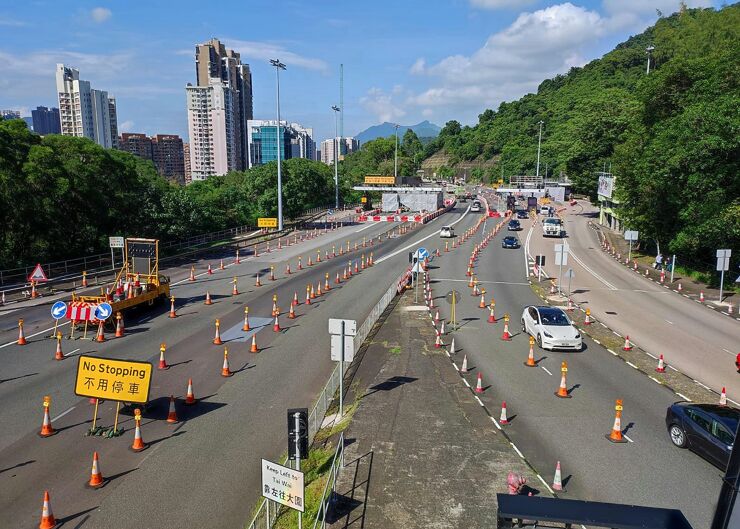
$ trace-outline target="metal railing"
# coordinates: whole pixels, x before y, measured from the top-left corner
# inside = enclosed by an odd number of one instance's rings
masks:
[[[329,472],[328,478],[321,496],[320,505],[315,521],[313,525],[313,529],[319,528],[324,529],[326,526],[326,521],[327,515],[334,502],[335,497],[334,495],[339,474],[344,465],[344,433],[342,433],[338,439],[336,449]]]

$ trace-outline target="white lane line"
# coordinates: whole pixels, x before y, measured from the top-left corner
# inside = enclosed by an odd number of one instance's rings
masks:
[[[51,422],[55,422],[55,421],[69,413],[74,409],[75,409],[75,406],[73,406],[61,413],[55,417],[51,419]]]
[[[49,328],[30,335],[26,336],[26,338],[31,338],[54,330],[54,326]],[[0,345],[0,349],[7,347],[11,345],[17,344],[17,339],[6,344]],[[66,322],[58,325],[57,328],[65,326],[71,322]]]
[[[629,437],[625,434],[623,434],[623,436],[628,442],[633,443],[634,441]]]
[[[669,321],[670,320],[665,320],[666,322],[672,325],[673,325],[673,322]]]
[[[69,352],[70,353],[63,354],[64,357],[68,357],[73,355],[75,353],[81,350],[79,349],[81,348],[77,348]]]
[[[431,234],[395,251],[376,260],[375,259],[375,263],[378,264],[399,254],[404,252],[413,247],[418,246],[422,242],[430,238],[438,235],[438,231],[433,231]],[[466,210],[459,219],[458,219],[447,226],[453,226],[465,218],[470,209],[470,205]]]
[[[454,361],[452,362],[457,372],[458,371],[459,373],[459,369],[456,363]]]
[[[657,357],[650,353],[646,351],[645,350],[645,354],[646,354],[652,358],[655,359],[657,359]]]
[[[529,249],[531,237],[533,232],[534,228],[535,227],[531,226],[527,235],[525,242],[524,262],[525,266],[525,277],[529,277],[529,263],[530,253]]]
[[[607,347],[607,351],[611,353],[612,355],[617,356],[619,355],[614,351],[612,349],[608,349]]]
[[[480,406],[484,407],[484,404],[483,403],[478,396],[475,396],[475,398],[480,405]]]
[[[649,376],[649,378],[653,380],[655,382],[662,385],[663,383],[659,380],[652,376]]]
[[[544,371],[548,373],[548,375],[553,376],[553,375],[548,369],[543,366],[540,366]]]
[[[517,453],[520,457],[520,458],[524,459],[524,455],[522,453],[514,443],[510,443],[513,448]]]
[[[479,285],[483,284],[484,285],[489,284],[512,285],[518,285],[529,286],[530,284],[528,281],[527,283],[521,282],[516,282],[494,281],[483,281],[479,280],[478,283]],[[435,278],[436,281],[462,282],[468,283],[469,281],[468,279],[440,278]]]
[[[678,370],[674,367],[670,365],[667,365],[668,368],[673,370],[674,371],[678,372]]]
[[[686,396],[678,392],[676,392],[676,396],[677,395],[683,399],[689,402],[692,402],[692,400]]]
[[[497,428],[497,429],[501,430],[501,427],[498,422],[497,422],[493,416],[489,416],[494,423]]]
[[[634,364],[629,361],[626,361],[627,365],[628,365],[634,368],[634,369],[638,369],[638,367]]]
[[[355,231],[355,233],[358,233],[375,225],[378,225],[375,223],[369,223]]]
[[[734,354],[732,352],[725,348],[723,348],[723,352],[724,351],[730,354]]]
[[[594,338],[593,341],[598,344],[601,345],[601,342],[599,340]]]
[[[554,494],[554,492],[549,485],[540,474],[537,474],[537,476],[540,480],[550,492],[550,493]]]
[[[695,383],[706,389],[711,391],[711,388],[710,388],[704,384],[698,381],[699,380],[694,380]]]
[[[464,379],[462,379],[466,386],[469,388],[471,387],[467,380],[463,378]]]
[[[571,255],[574,259],[577,262],[588,272],[608,288],[615,291],[619,289],[607,281],[597,273],[590,268],[575,254],[569,249],[569,255]]]

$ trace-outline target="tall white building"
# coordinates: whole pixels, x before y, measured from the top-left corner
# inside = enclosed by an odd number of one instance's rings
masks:
[[[218,78],[210,78],[208,86],[193,86],[189,84],[186,88],[187,100],[191,177],[192,181],[204,180],[213,175],[222,175],[232,170],[237,170],[237,148],[233,106],[233,90]]]
[[[248,163],[250,168],[277,160],[277,120],[247,120]],[[313,139],[313,129],[304,127],[297,123],[290,123],[281,120],[280,125],[281,140],[280,155],[281,160],[292,158],[303,158],[315,160],[316,152],[316,145]]]
[[[79,79],[79,70],[60,64],[56,64],[56,81],[59,105],[61,132],[64,135],[89,138],[104,147],[111,148],[117,146],[117,116],[115,99],[108,96],[106,91],[92,89],[89,82]]]
[[[335,157],[334,149],[338,141],[339,147],[338,160],[343,160],[345,155],[354,152],[359,149],[359,140],[352,137],[345,137],[343,138],[334,138],[325,140],[321,142],[320,151],[320,161],[328,165],[333,165]]]

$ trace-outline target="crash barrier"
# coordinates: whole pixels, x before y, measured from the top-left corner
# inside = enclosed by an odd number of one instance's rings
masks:
[[[497,493],[497,529],[505,529],[530,525],[536,520],[537,526],[541,526],[541,522],[562,523],[565,527],[585,525],[589,527],[606,527],[612,529],[633,529],[638,526],[643,529],[693,529],[680,510],[638,506],[599,502],[521,495],[512,495]]]
[[[336,449],[331,466],[328,472],[329,476],[321,497],[319,510],[315,521],[313,525],[313,529],[321,528],[325,529],[327,521],[327,515],[334,502],[336,485],[339,473],[344,465],[344,433],[342,432],[338,440]]]
[[[362,345],[380,316],[390,304],[397,294],[402,292],[410,280],[411,272],[407,269],[394,280],[370,312],[366,319],[357,331],[354,341],[355,352]],[[320,430],[324,415],[331,405],[339,385],[340,370],[338,363],[320,394],[309,415],[309,447],[312,442],[316,433]],[[330,477],[321,500],[320,515],[313,526],[317,527],[318,520],[325,518],[332,501],[335,481],[343,461],[343,436],[337,441],[337,447],[330,471]],[[277,502],[264,498],[247,529],[270,529],[275,522],[281,506]],[[326,527],[323,519],[321,527]]]

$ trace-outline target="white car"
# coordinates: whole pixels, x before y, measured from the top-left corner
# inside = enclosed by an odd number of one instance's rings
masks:
[[[529,306],[524,308],[521,319],[522,331],[534,337],[538,345],[545,350],[562,349],[578,351],[582,349],[582,335],[563,310],[559,308],[546,306]]]
[[[448,226],[445,226],[441,228],[440,233],[440,238],[454,238],[454,231],[452,227]]]

